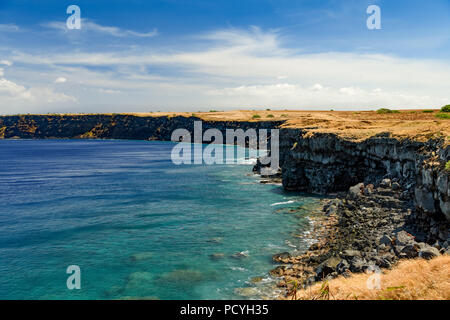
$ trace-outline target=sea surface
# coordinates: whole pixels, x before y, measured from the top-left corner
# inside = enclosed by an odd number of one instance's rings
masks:
[[[308,209],[316,203],[318,199],[295,193],[285,193],[280,185],[260,184],[258,176],[252,174],[251,160],[233,165],[173,165],[170,156],[174,143],[159,142],[111,140],[0,140],[0,299],[233,299],[271,297],[275,294],[274,281],[267,272],[276,266],[270,261],[273,254],[286,251],[304,250],[309,244],[307,240],[296,237],[309,229]],[[68,290],[67,285],[67,266],[78,265],[81,271],[81,290]]]

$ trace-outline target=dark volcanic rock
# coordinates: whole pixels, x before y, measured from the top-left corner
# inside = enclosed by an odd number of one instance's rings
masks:
[[[426,246],[425,248],[419,250],[419,257],[426,259],[431,259],[440,255],[440,254],[439,250],[435,248],[430,246]]]

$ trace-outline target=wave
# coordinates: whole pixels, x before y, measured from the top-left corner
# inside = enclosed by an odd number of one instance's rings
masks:
[[[288,200],[290,201],[283,202],[279,202],[271,204],[271,206],[275,206],[287,204],[291,204],[297,202],[293,200]]]

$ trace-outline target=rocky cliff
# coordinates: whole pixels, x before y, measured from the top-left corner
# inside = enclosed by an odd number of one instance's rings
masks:
[[[280,162],[282,169],[282,181],[285,189],[324,194],[348,190],[359,183],[379,185],[383,179],[391,179],[400,192],[399,199],[413,199],[416,207],[414,218],[425,229],[431,233],[429,237],[445,241],[449,235],[450,207],[450,172],[445,169],[445,163],[450,160],[450,147],[444,145],[444,141],[439,139],[422,142],[391,137],[388,133],[376,136],[360,141],[354,141],[343,139],[334,134],[318,133],[312,135],[303,129],[282,129],[280,133]]]
[[[177,129],[184,128],[193,133],[194,121],[201,121],[201,118],[193,117],[175,116],[145,117],[121,114],[99,114],[97,115],[33,115],[11,116],[0,116],[0,139],[14,138],[31,139],[66,138],[81,138],[145,140],[155,140],[170,141],[172,132]],[[203,129],[215,128],[220,130],[240,128],[246,130],[250,128],[259,129],[269,129],[279,126],[284,121],[261,121],[257,122],[245,121],[203,121]]]

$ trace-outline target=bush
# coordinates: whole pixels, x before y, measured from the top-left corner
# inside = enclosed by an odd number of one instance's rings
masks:
[[[445,166],[445,170],[448,171],[450,171],[450,161],[448,161]]]
[[[214,110],[210,110],[209,112],[217,112],[219,111],[212,109]]]
[[[440,112],[442,113],[438,113],[434,116],[441,119],[450,119],[450,114],[448,113],[444,113]]]
[[[441,112],[450,113],[450,105],[447,105],[441,108]]]
[[[261,118],[261,116],[256,114],[252,116],[253,119],[257,119]]]
[[[274,115],[270,114],[266,116],[268,117],[266,118],[274,118]]]
[[[424,110],[421,112],[426,113],[434,113],[434,110]]]
[[[398,110],[391,110],[386,108],[382,108],[376,111],[378,112],[376,113],[381,114],[385,114],[400,113]]]

